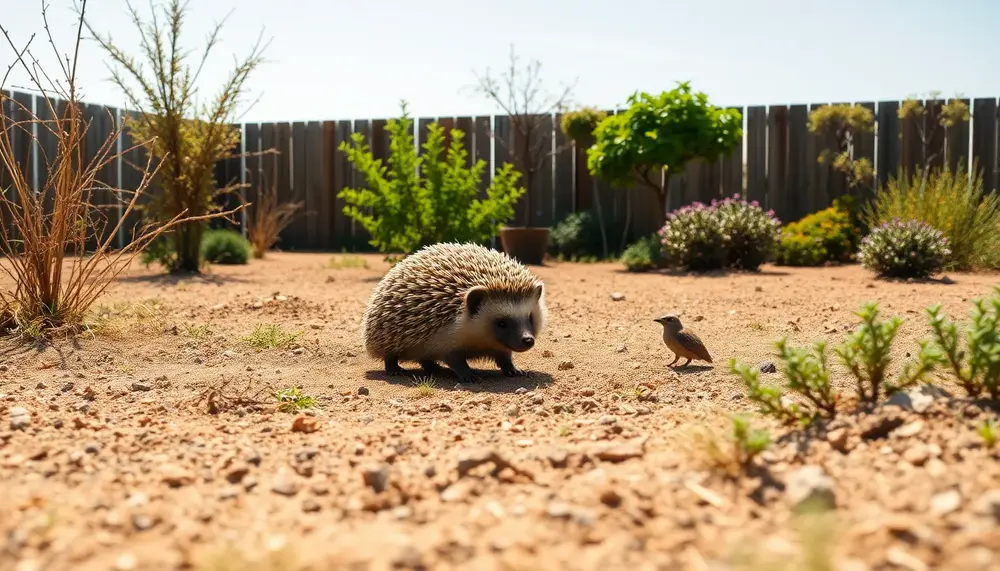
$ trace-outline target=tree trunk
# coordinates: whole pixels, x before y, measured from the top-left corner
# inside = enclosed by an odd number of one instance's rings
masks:
[[[654,191],[658,204],[658,212],[664,224],[666,220],[670,181],[670,177],[664,173],[660,187],[655,189]]]
[[[623,232],[622,233],[620,248],[619,252],[624,252],[628,244],[627,243],[628,235],[630,231],[631,221],[632,217],[630,199],[630,193],[627,189],[625,192],[625,205],[626,215]]]
[[[200,273],[200,251],[201,241],[204,230],[204,224],[201,220],[183,223],[178,225],[174,235],[177,258],[174,272]]]

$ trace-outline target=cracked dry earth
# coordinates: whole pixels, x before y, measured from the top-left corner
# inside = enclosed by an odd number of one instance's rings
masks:
[[[755,365],[771,357],[772,341],[785,334],[797,345],[823,338],[835,344],[856,322],[852,313],[865,300],[878,299],[884,312],[906,318],[896,346],[901,359],[927,331],[923,307],[940,301],[948,314],[964,319],[974,297],[989,295],[996,276],[953,274],[953,284],[876,282],[859,267],[796,269],[768,267],[761,274],[724,276],[628,275],[614,265],[553,264],[533,270],[547,282],[551,322],[535,349],[516,358],[534,377],[506,380],[491,372],[483,382],[461,388],[444,376],[430,383],[384,376],[359,345],[358,323],[369,292],[387,267],[379,258],[279,253],[245,267],[213,267],[206,277],[174,280],[135,265],[102,299],[93,319],[93,333],[42,347],[6,340],[0,354],[0,570],[211,569],[215,570],[372,569],[909,569],[983,570],[1000,568],[1000,452],[985,446],[975,426],[996,413],[935,391],[917,391],[866,416],[841,418],[824,434],[801,439],[755,415],[755,425],[772,429],[775,442],[752,473],[731,479],[708,459],[705,434],[725,435],[728,413],[754,411],[725,365],[730,356]],[[676,311],[710,348],[716,363],[672,371],[654,316]],[[303,334],[283,348],[254,349],[244,339],[260,324]],[[318,403],[311,409],[283,412],[273,391],[297,386]],[[825,515],[795,517],[795,506],[833,502]],[[779,373],[761,377],[779,383]]]

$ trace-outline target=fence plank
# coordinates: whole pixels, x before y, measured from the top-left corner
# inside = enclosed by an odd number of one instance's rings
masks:
[[[261,148],[261,134],[260,125],[256,123],[247,123],[244,128],[243,141],[245,157],[245,180],[248,186],[240,191],[245,200],[251,204],[245,211],[248,232],[254,225],[254,217],[259,199],[262,186],[262,161],[259,155]]]
[[[812,142],[811,148],[812,152],[809,156],[811,172],[810,178],[814,202],[813,209],[818,210],[826,209],[831,203],[833,189],[831,181],[832,175],[829,161],[822,163],[818,160],[824,150],[834,150],[832,136],[819,133],[810,133],[809,137]],[[812,104],[810,108],[810,114],[814,111],[823,107],[828,104]]]
[[[856,135],[854,141],[854,160],[867,159],[874,168],[875,162],[875,133],[873,128],[871,133],[861,133]],[[856,106],[867,108],[872,112],[873,118],[878,118],[875,114],[875,102],[857,102]],[[870,186],[861,190],[865,191],[864,195],[866,199],[872,195],[874,191],[874,180]]]
[[[522,202],[528,198],[532,212],[529,213],[531,224],[538,227],[550,227],[553,223],[553,182],[552,177],[553,159],[551,155],[554,132],[554,128],[552,115],[537,115],[529,119],[536,126],[531,134],[531,140],[527,142],[529,146],[529,155],[532,161],[538,159],[540,163],[535,165],[536,169],[532,176],[532,188],[528,190],[531,196],[522,198]]]
[[[572,142],[560,129],[562,114],[555,116],[554,122],[555,126],[555,148],[557,152],[554,158],[553,168],[555,180],[553,190],[553,223],[559,223],[575,210],[575,188],[573,182],[573,163],[575,151]]]
[[[418,154],[422,155],[424,151],[423,146],[427,142],[429,125],[436,120],[432,118],[419,118],[417,122],[417,135],[415,144],[417,145]]]
[[[747,200],[755,200],[762,204],[766,204],[767,179],[766,174],[767,114],[766,106],[754,106],[747,109],[747,141],[748,145],[746,166],[747,170]]]
[[[785,179],[786,189],[785,193],[787,204],[782,215],[778,215],[779,219],[784,223],[797,220],[808,213],[809,205],[814,201],[810,184],[811,163],[816,158],[809,156],[807,142],[809,138],[808,125],[808,106],[803,104],[789,105],[788,114],[787,166]]]
[[[828,191],[829,201],[828,206],[834,199],[844,195],[847,191],[847,185],[846,176],[842,173],[830,166],[829,171],[830,175]],[[827,146],[835,152],[840,150],[834,134],[827,137]],[[836,102],[832,105],[851,107],[851,102]]]
[[[780,219],[786,219],[789,215],[789,199],[787,191],[788,155],[788,108],[784,106],[769,106],[768,111],[768,148],[767,157],[768,161],[767,182],[767,208],[774,210],[776,215]]]
[[[503,115],[494,116],[493,132],[492,136],[494,147],[494,160],[492,173],[511,161],[509,145],[511,127],[510,122],[510,117]],[[524,197],[515,204],[513,219],[507,222],[506,225],[513,226],[519,226],[523,225],[523,217]],[[525,183],[525,178],[523,174],[518,178],[517,185],[524,187]],[[499,246],[499,239],[495,242]]]
[[[972,129],[973,142],[972,155],[978,159],[978,168],[982,170],[984,191],[991,192],[999,190],[998,183],[997,140],[998,131],[997,126],[997,100],[993,98],[976,98],[973,104],[973,125]]]
[[[0,94],[0,113],[3,127],[5,131],[2,135],[5,146],[13,144],[15,131],[13,127],[13,107],[12,94],[4,89]],[[16,200],[16,190],[11,187],[13,181],[9,171],[6,167],[0,167],[0,193],[5,193],[6,200],[11,201]],[[5,206],[0,210],[0,223],[4,232],[0,232],[0,238],[13,232],[11,211]]]
[[[723,197],[730,197],[736,194],[744,194],[744,179],[743,142],[746,135],[744,128],[744,133],[737,142],[732,152],[722,158],[720,167],[721,171],[720,191]],[[743,108],[732,108],[741,113],[742,121],[745,122],[746,113]]]
[[[487,188],[492,180],[494,169],[491,135],[491,117],[487,116],[479,116],[475,118],[474,135],[474,148],[473,161],[483,160],[486,165],[480,183],[480,197],[485,197]]]
[[[36,166],[34,191],[43,193],[43,208],[45,213],[52,213],[56,191],[48,185],[55,182],[55,170],[57,166],[58,139],[55,132],[67,126],[60,123],[66,108],[65,102],[57,98],[47,98],[35,96],[35,116],[41,121],[35,125],[35,140],[36,154],[34,158]],[[87,149],[93,146],[91,140],[95,132],[88,130],[83,136],[80,147],[84,160],[88,160]],[[77,105],[81,112],[78,120],[88,122],[86,105]],[[86,247],[93,248],[96,242],[92,241]]]
[[[331,251],[336,245],[336,210],[337,199],[335,195],[339,190],[336,186],[337,154],[337,121],[323,121],[321,125],[322,146],[308,157],[311,162],[314,157],[321,163],[321,168],[315,167],[315,163],[310,163],[310,177],[320,176],[318,192],[318,210],[320,237],[320,248]],[[310,146],[314,142],[310,139]]]
[[[345,142],[353,146],[352,139],[353,123],[349,120],[337,121],[336,138],[337,147],[333,154],[335,159],[333,185],[334,208],[336,239],[336,247],[345,251],[349,249],[353,251],[354,247],[354,220],[343,211],[347,203],[338,195],[343,188],[354,187],[354,169],[346,154],[337,148]]]
[[[322,123],[315,121],[309,121],[305,127],[303,161],[305,165],[304,171],[303,196],[300,200],[304,203],[295,220],[299,221],[304,215],[307,226],[307,238],[303,248],[311,250],[319,250],[326,247],[326,221],[323,198],[323,128]]]
[[[455,118],[455,128],[463,132],[463,147],[467,153],[466,158],[466,166],[471,167],[474,161],[474,139],[473,118],[469,116],[464,116]]]
[[[361,224],[352,219],[353,231],[353,236],[352,251],[370,251],[373,249],[369,242],[371,235]],[[364,142],[371,145],[372,141],[371,128],[371,122],[368,120],[355,120],[353,131],[360,134],[364,137]],[[362,188],[366,187],[368,183],[363,174],[352,167],[352,185],[357,188]]]
[[[306,144],[306,122],[294,122],[291,127],[292,137],[290,162],[291,187],[288,203],[303,202],[303,217],[300,223],[289,225],[294,249],[307,249],[316,233],[314,206],[309,204],[306,188],[307,173]]]
[[[34,154],[33,150],[36,143],[32,136],[30,119],[34,103],[34,96],[30,93],[14,91],[13,95],[14,107],[13,111],[14,121],[21,124],[15,129],[14,138],[14,148],[15,156],[19,163],[26,183],[34,189]]]
[[[969,142],[971,131],[971,116],[969,121],[961,121],[952,127],[947,129],[945,135],[945,146],[946,162],[951,170],[957,170],[959,166],[964,167],[968,173],[969,147]],[[968,107],[970,103],[970,99],[960,99]]]
[[[879,101],[877,112],[876,164],[878,187],[884,187],[888,180],[898,175],[900,166],[900,125],[898,116],[899,102],[895,101]]]
[[[277,186],[277,204],[286,203],[295,199],[292,193],[292,165],[291,124],[287,122],[280,122],[275,125],[274,132],[274,145],[279,153],[273,156],[275,167],[274,173]],[[299,227],[288,226],[280,234],[280,243],[283,250],[294,250],[299,248],[299,240],[298,236],[301,225],[296,225]]]
[[[117,159],[111,160],[116,153],[116,141],[112,141],[109,148],[104,154],[104,160],[110,161],[103,166],[97,174],[96,179],[99,184],[93,193],[95,206],[100,209],[101,220],[104,225],[100,238],[102,243],[110,237],[119,219],[119,209],[118,198],[114,190],[117,186]],[[94,134],[94,148],[88,148],[88,157],[94,157],[101,146],[105,145],[114,132],[115,126],[114,114],[116,110],[98,105],[89,105],[87,109],[91,122],[88,138],[92,130]]]

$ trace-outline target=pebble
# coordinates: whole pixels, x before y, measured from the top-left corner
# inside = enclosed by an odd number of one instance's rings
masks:
[[[916,466],[921,466],[926,463],[930,456],[929,448],[926,444],[919,442],[905,449],[902,455],[905,460]]]
[[[524,387],[520,387],[515,390],[515,394],[522,395],[528,392],[528,389]]]
[[[848,444],[849,434],[846,428],[838,428],[827,433],[826,438],[827,441],[833,449],[843,453],[849,452]]]
[[[31,416],[29,411],[23,407],[12,407],[9,409],[10,425],[11,430],[24,430],[31,425]]]
[[[921,420],[917,420],[901,427],[893,433],[904,438],[908,438],[916,435],[921,432],[925,425],[925,423]]]
[[[303,512],[311,513],[320,512],[321,508],[320,504],[314,499],[310,497],[303,500],[302,507]]]
[[[131,385],[131,390],[134,392],[144,392],[149,391],[153,388],[151,386],[142,382],[133,382]]]
[[[385,491],[387,487],[389,476],[389,467],[384,464],[371,464],[362,468],[362,474],[364,483],[371,488],[377,493],[381,493]]]
[[[293,421],[291,427],[291,432],[302,433],[310,433],[318,431],[320,427],[319,422],[315,417],[303,415],[298,415]]]
[[[623,498],[615,488],[611,487],[606,487],[599,493],[599,499],[601,503],[609,507],[615,508],[620,506]]]
[[[514,404],[508,407],[506,411],[506,415],[510,417],[516,417],[520,415],[520,405]]]
[[[583,388],[579,390],[578,394],[581,396],[586,397],[590,397],[594,395],[596,391],[592,388]]]
[[[961,506],[962,498],[960,493],[955,488],[947,491],[936,494],[930,498],[930,504],[929,509],[931,514],[938,516],[943,516],[958,510]]]
[[[996,524],[1000,526],[1000,488],[996,488],[985,492],[978,497],[972,504],[972,511],[977,515],[988,517],[992,517]]]
[[[833,509],[836,504],[836,498],[833,481],[819,465],[807,465],[794,470],[789,474],[785,483],[785,496],[796,510],[814,506],[827,509]]]
[[[776,373],[777,369],[776,365],[771,361],[764,361],[759,364],[759,368],[760,372],[765,373]]]
[[[934,387],[929,385],[924,385],[907,391],[900,391],[893,394],[885,403],[884,407],[896,407],[906,410],[911,410],[918,413],[926,411],[933,403],[937,399],[942,399],[950,397],[949,393],[938,387]]]
[[[277,494],[285,496],[293,496],[297,494],[299,490],[299,485],[288,472],[287,470],[280,470],[276,475],[271,486],[271,491]]]
[[[617,416],[613,415],[605,415],[600,417],[597,424],[604,425],[610,425],[617,424],[619,420]]]
[[[359,387],[357,391],[358,395],[363,396],[367,396],[370,394],[370,390],[366,387],[362,386],[360,387]]]
[[[621,301],[625,300],[625,294],[620,292],[615,292],[611,293],[610,297],[612,301]]]
[[[573,369],[575,364],[571,361],[565,360],[566,361],[561,361],[558,366],[558,370],[566,370]]]
[[[190,484],[194,481],[194,476],[192,472],[176,464],[163,464],[159,469],[162,481],[170,487],[179,487]]]
[[[592,454],[600,460],[616,463],[630,459],[644,456],[645,451],[644,448],[645,438],[639,438],[634,440],[613,444],[597,450]]]

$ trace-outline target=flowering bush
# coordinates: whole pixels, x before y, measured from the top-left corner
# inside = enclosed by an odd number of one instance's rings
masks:
[[[711,270],[722,268],[726,263],[728,240],[722,229],[715,205],[707,206],[701,202],[696,202],[676,210],[668,215],[667,223],[659,232],[666,260],[671,265],[697,271]]]
[[[841,197],[834,201],[834,205],[818,212],[808,215],[797,221],[788,224],[781,232],[776,254],[776,262],[781,265],[796,266],[818,266],[828,262],[849,262],[857,247],[859,232],[852,220],[852,204],[848,197]]]
[[[728,239],[726,266],[746,270],[757,270],[759,266],[769,260],[775,249],[780,232],[781,224],[772,211],[765,212],[756,201],[748,203],[736,195],[718,202],[713,201],[712,205],[715,209],[723,235]]]
[[[903,222],[898,219],[894,219],[876,228],[864,238],[860,247],[858,257],[863,267],[883,277],[924,278],[942,269],[950,254],[947,238],[940,231],[921,221],[913,220]]]

